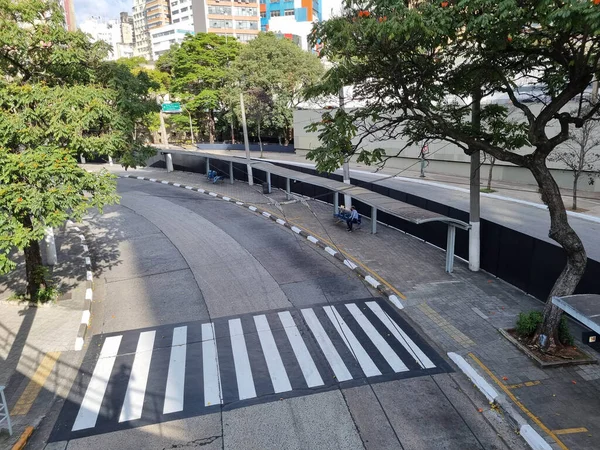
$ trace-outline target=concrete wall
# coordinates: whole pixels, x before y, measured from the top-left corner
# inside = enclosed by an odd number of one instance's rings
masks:
[[[428,171],[450,175],[469,176],[469,157],[458,146],[443,141],[429,142],[429,153],[427,157],[430,163]],[[412,166],[412,170],[419,170],[420,166],[417,160],[420,153],[420,146],[412,146],[399,153],[406,143],[406,139],[379,140],[375,137],[370,139],[365,145],[366,149],[383,148],[388,156],[392,156],[386,163],[387,168],[402,170]],[[310,150],[319,147],[317,133],[306,132],[305,127],[311,123],[320,121],[323,110],[296,110],[294,114],[294,139],[297,155],[304,155]],[[537,184],[528,170],[502,161],[496,161],[493,172],[493,180],[511,183],[530,184]],[[548,165],[551,169],[554,177],[561,188],[572,188],[573,179],[572,174],[563,163],[548,161]],[[582,175],[578,187],[580,191],[600,192],[600,178],[596,178],[596,182],[592,185],[588,185],[587,178]],[[559,126],[557,121],[552,121],[546,132],[550,137],[558,133]],[[517,120],[524,120],[521,111],[511,111],[510,118]],[[489,168],[489,163],[485,162],[481,172],[482,179],[487,179]],[[541,105],[529,105],[533,113],[537,115],[541,109]],[[532,148],[524,148],[517,152],[523,154],[530,153]],[[564,108],[568,111],[576,107],[576,104],[571,104]],[[595,168],[600,171],[600,162]]]

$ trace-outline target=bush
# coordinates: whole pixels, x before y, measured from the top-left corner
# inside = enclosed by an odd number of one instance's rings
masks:
[[[520,313],[516,325],[516,331],[519,336],[523,338],[529,338],[533,336],[538,327],[543,322],[543,314],[538,311],[532,311],[525,313]],[[567,316],[563,315],[559,324],[558,335],[560,343],[564,345],[574,345],[574,339],[568,328]]]
[[[517,322],[516,326],[516,330],[517,334],[521,337],[526,338],[532,337],[536,330],[538,326],[542,323],[543,319],[543,314],[538,311],[531,311],[526,313],[520,313]]]

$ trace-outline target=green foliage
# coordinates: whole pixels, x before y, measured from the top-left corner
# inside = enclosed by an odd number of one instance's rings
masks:
[[[148,93],[155,84],[146,73],[133,74],[127,64],[104,62],[108,48],[104,43],[91,43],[83,32],[68,32],[64,27],[62,13],[57,2],[38,0],[0,0],[0,273],[10,271],[16,264],[9,257],[12,248],[28,249],[43,237],[45,228],[61,226],[67,218],[80,219],[89,208],[99,208],[117,201],[115,178],[106,172],[91,173],[79,167],[76,159],[79,153],[87,156],[108,155],[118,158],[125,167],[138,165],[146,160],[151,150],[143,144],[138,131],[146,119],[157,107]],[[28,291],[47,297],[54,295],[39,267],[28,267]]]
[[[525,338],[529,338],[533,336],[537,329],[541,324],[543,320],[543,314],[539,311],[532,311],[525,313],[519,313],[519,314],[516,326],[516,331],[520,337]]]
[[[574,338],[570,332],[568,326],[568,322],[567,317],[564,315],[562,315],[558,330],[558,334],[559,340],[563,345],[567,345],[574,346]]]

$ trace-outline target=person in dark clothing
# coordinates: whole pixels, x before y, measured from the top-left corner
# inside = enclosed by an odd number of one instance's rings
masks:
[[[359,214],[354,206],[351,206],[351,209],[350,216],[346,221],[348,229],[347,230],[348,232],[352,232],[353,227],[353,223],[358,223],[359,218]]]

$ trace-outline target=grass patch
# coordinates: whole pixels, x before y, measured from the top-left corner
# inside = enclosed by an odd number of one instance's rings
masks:
[[[480,192],[483,193],[493,193],[497,191],[495,189],[481,188],[480,187]]]

